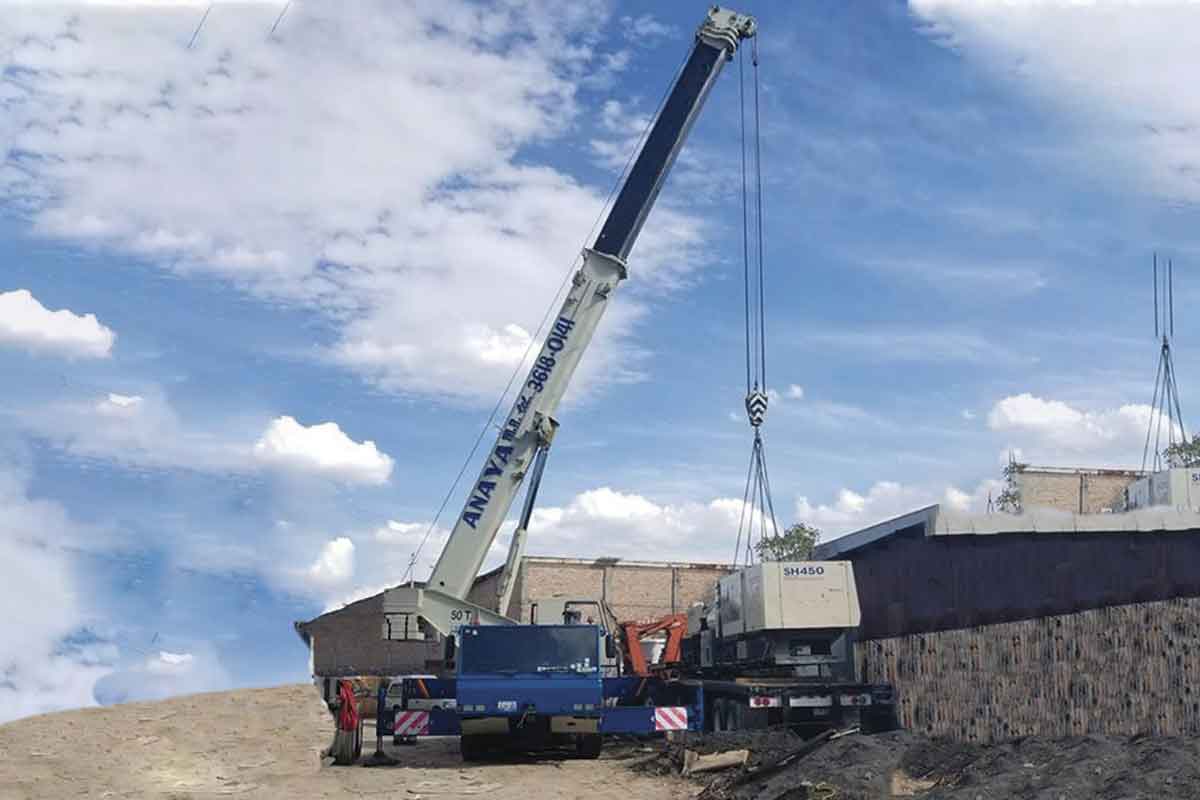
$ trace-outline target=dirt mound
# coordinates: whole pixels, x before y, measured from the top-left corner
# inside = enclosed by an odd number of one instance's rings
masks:
[[[425,739],[415,747],[384,747],[399,763],[393,768],[331,767],[321,762],[320,751],[332,741],[333,722],[313,685],[300,685],[187,696],[156,703],[136,703],[43,715],[0,725],[0,800],[77,800],[84,798],[196,800],[235,797],[239,800],[314,800],[318,798],[366,797],[405,800],[486,797],[490,800],[556,800],[563,797],[587,797],[595,800],[662,799],[679,797],[679,778],[630,775],[621,762],[607,759],[514,759],[498,763],[462,764],[456,738]],[[366,756],[374,750],[373,727],[367,722]]]
[[[788,764],[784,769],[755,778],[753,774],[799,748],[799,740],[790,734],[762,733],[693,737],[685,746],[703,754],[746,748],[753,752],[748,766],[692,778],[703,786],[703,800],[800,800],[804,798],[850,800],[907,797],[953,800],[1005,800],[1018,797],[1036,800],[1192,800],[1200,796],[1200,740],[1177,738],[1091,736],[1057,740],[1026,738],[999,745],[983,746],[928,739],[902,731],[870,736],[851,735],[829,742]],[[683,762],[684,743],[669,743],[633,767],[658,774],[677,773]]]

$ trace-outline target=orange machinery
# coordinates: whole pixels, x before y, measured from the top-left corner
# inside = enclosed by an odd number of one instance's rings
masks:
[[[681,645],[687,630],[687,614],[672,614],[650,622],[627,622],[621,623],[625,646],[624,651],[626,672],[642,676],[649,676],[677,667],[681,659]],[[666,643],[659,658],[653,663],[648,663],[641,645],[641,640],[662,633],[666,633]]]

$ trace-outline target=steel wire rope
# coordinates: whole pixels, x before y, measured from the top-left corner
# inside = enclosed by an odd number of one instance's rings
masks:
[[[1156,377],[1154,387],[1154,392],[1151,406],[1152,414],[1158,413],[1159,403],[1159,393],[1160,383],[1163,366],[1163,361],[1160,355],[1156,372]],[[1142,471],[1145,472],[1147,468],[1151,436],[1154,427],[1153,418],[1148,426],[1144,448],[1142,466]],[[1158,457],[1156,453],[1154,464],[1157,466],[1158,462]]]
[[[494,424],[496,416],[502,407],[517,378],[522,372],[539,336],[558,303],[563,291],[582,262],[582,253],[575,257],[548,305],[521,358],[513,370],[501,394],[489,415],[421,540],[412,554],[401,582],[410,580],[418,558],[440,519],[483,440]],[[583,248],[590,242],[624,181],[636,157],[640,154],[642,147],[689,58],[690,52],[680,62],[658,103],[626,160],[584,240]]]
[[[739,60],[739,85],[741,148],[743,232],[743,265],[746,349],[747,409],[755,433],[735,548],[735,565],[742,556],[742,537],[744,532],[746,564],[751,563],[755,549],[754,536],[757,527],[759,541],[779,535],[761,429],[762,417],[751,412],[751,398],[759,394],[766,396],[765,274],[765,254],[763,224],[763,187],[761,157],[761,112],[758,41],[756,36],[751,49],[754,100],[753,159],[749,164],[746,116],[744,55]],[[754,171],[753,217],[754,247],[750,247],[750,207],[752,202],[748,185],[748,173],[751,167]]]
[[[744,55],[739,51],[739,100],[742,211],[743,229],[742,233],[744,285],[744,309],[746,360],[746,394],[750,393],[752,386],[751,373],[753,360],[751,353],[750,269],[747,171],[746,140]]]
[[[752,41],[752,59],[753,68],[755,129],[754,134],[756,185],[756,201],[757,255],[759,302],[757,313],[759,328],[759,348],[761,388],[766,393],[766,365],[764,263],[763,240],[763,208],[761,154],[761,132],[759,92],[759,72],[758,35]]]

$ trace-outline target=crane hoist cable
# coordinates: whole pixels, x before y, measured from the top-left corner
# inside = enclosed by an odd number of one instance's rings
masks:
[[[753,126],[752,143],[747,135],[746,81],[744,58],[739,50],[739,86],[741,153],[746,381],[745,408],[754,435],[735,547],[734,563],[753,563],[756,543],[779,535],[771,492],[762,431],[769,400],[766,378],[765,291],[760,105],[758,37],[752,43]],[[751,171],[754,184],[752,193],[749,184]]]

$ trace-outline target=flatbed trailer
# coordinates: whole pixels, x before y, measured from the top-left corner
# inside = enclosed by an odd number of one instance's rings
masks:
[[[665,679],[657,677],[623,676],[603,678],[604,706],[600,716],[599,732],[604,735],[653,735],[674,731],[719,732],[787,727],[803,736],[812,736],[831,728],[859,727],[864,733],[882,732],[896,727],[895,695],[889,685],[854,683],[815,684],[751,678],[723,680],[702,678]],[[456,736],[461,734],[456,678],[430,679],[404,678],[379,689],[378,735],[395,737]]]

